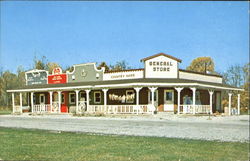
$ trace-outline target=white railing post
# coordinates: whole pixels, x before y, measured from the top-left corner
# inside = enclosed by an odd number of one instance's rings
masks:
[[[102,89],[102,90],[104,94],[104,113],[108,112],[107,111],[107,91],[110,89]]]
[[[52,113],[53,101],[53,91],[51,91],[49,92],[50,98],[50,113]]]
[[[229,97],[229,117],[231,114],[231,101],[232,93],[228,93]]]
[[[196,88],[189,88],[192,90],[193,96],[193,114],[195,114],[195,111],[196,107],[195,109],[196,101]]]
[[[87,110],[85,111],[89,111],[89,96],[90,90],[85,90],[86,94],[86,100],[87,108],[86,106]],[[91,109],[91,108],[90,107],[90,109]]]
[[[20,95],[20,113],[22,113],[22,93],[20,93],[19,97]]]
[[[180,114],[180,96],[181,92],[183,89],[183,87],[177,87],[175,88],[178,93],[178,98],[177,107],[178,105],[177,110],[177,114]]]
[[[35,93],[31,92],[31,111],[33,114],[34,110],[34,103],[33,98],[34,94]]]
[[[61,91],[58,91],[58,113],[61,113]]]
[[[238,94],[238,99],[237,103],[238,115],[240,115],[240,94]]]
[[[211,99],[213,99],[213,95],[214,91],[213,90],[209,90],[210,100],[210,114],[213,114],[212,105],[213,100]]]
[[[79,110],[79,90],[75,90],[76,96],[76,114],[78,114]]]
[[[136,102],[137,114],[138,116],[140,107],[139,104],[139,93],[142,88],[141,87],[138,87],[134,88],[136,92]]]
[[[152,105],[153,109],[152,110],[152,114],[154,114],[154,112],[156,109],[154,103],[154,93],[157,88],[158,87],[152,87],[150,88],[149,88],[151,92],[152,100]]]
[[[12,108],[12,113],[15,113],[15,102],[14,97],[15,99],[14,95],[14,91],[12,94],[12,104],[13,110]]]

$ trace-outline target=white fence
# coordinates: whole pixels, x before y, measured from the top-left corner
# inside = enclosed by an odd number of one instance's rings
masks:
[[[144,114],[148,113],[148,114],[153,112],[155,108],[151,105],[105,105],[107,106],[101,105],[89,105],[88,110],[86,110],[90,113],[98,113],[115,114]]]
[[[34,105],[33,108],[33,112],[36,113],[49,113],[51,109],[51,108],[50,104],[40,104],[38,105]]]
[[[209,114],[210,110],[210,105],[180,105],[180,113],[188,114],[189,113],[193,113],[194,111],[192,110],[195,110],[195,114],[196,113],[200,113]]]

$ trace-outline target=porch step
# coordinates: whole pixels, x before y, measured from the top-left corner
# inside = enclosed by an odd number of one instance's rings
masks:
[[[157,112],[156,116],[157,115],[162,116],[170,115],[174,115],[174,112]]]

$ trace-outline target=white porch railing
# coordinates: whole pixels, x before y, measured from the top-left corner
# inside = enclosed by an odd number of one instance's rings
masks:
[[[34,105],[33,108],[33,113],[49,113],[51,108],[50,105],[51,104],[41,104],[37,105]]]
[[[182,113],[186,114],[191,113],[193,114],[193,110],[195,110],[195,113],[200,113],[209,114],[210,110],[210,105],[193,105],[195,106],[191,105],[180,105],[180,113]]]
[[[99,113],[116,114],[134,114],[141,113],[139,114],[148,113],[152,113],[154,111],[154,107],[150,107],[153,105],[106,105],[106,107],[103,105],[89,105],[89,107],[87,109],[88,112],[91,113],[96,113],[101,112]]]

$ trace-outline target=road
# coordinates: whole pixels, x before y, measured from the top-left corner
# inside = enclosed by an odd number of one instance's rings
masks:
[[[243,117],[239,117],[239,119],[229,120],[231,119],[219,120],[195,119],[190,118],[186,119],[179,119],[139,118],[124,118],[90,117],[80,117],[64,116],[66,117],[58,116],[24,116],[2,115],[0,118],[0,127],[15,127],[20,128],[39,129],[61,131],[80,132],[104,134],[126,135],[143,136],[154,136],[159,137],[180,138],[195,139],[210,140],[229,141],[238,142],[236,141],[245,142],[249,142],[249,121],[248,116]]]

